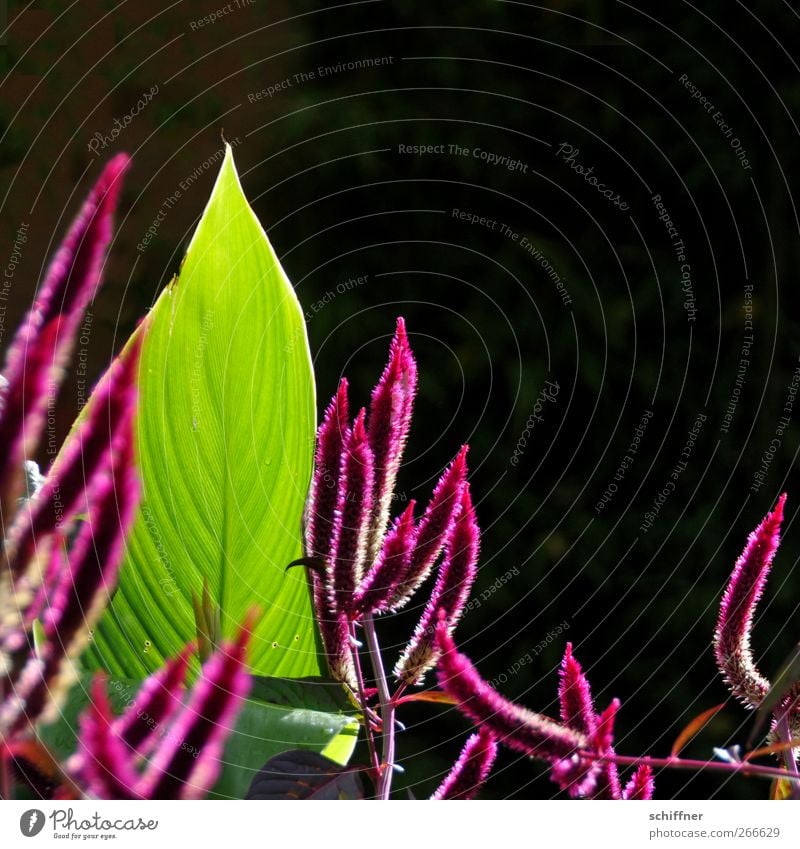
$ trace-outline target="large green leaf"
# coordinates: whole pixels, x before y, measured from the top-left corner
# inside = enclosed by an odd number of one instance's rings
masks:
[[[94,634],[88,662],[120,676],[141,679],[196,636],[191,594],[200,594],[206,578],[213,602],[220,607],[223,635],[231,635],[252,604],[262,609],[248,655],[252,671],[263,675],[300,677],[319,674],[318,647],[308,588],[303,569],[284,570],[286,565],[301,554],[301,516],[311,472],[315,407],[313,376],[303,316],[294,292],[262,228],[245,199],[229,146],[211,197],[188,248],[179,276],[164,290],[150,314],[141,357],[139,410],[137,420],[137,459],[143,486],[143,501],[129,542],[117,592]]]
[[[343,767],[347,764],[357,743],[358,720],[344,712],[349,706],[343,696],[341,685],[316,679],[302,681],[255,679],[252,695],[244,704],[224,748],[222,772],[211,793],[211,797],[243,798],[255,776],[267,760],[286,751],[299,749],[320,753]],[[91,675],[84,673],[72,689],[58,719],[53,724],[39,727],[39,737],[62,762],[76,750],[79,714],[88,706]],[[114,711],[119,713],[134,700],[142,682],[122,679],[109,679],[107,689]]]

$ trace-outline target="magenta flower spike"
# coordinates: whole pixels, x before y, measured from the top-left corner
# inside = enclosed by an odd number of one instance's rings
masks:
[[[49,640],[59,641],[68,649],[76,636],[85,634],[87,621],[94,621],[107,602],[116,584],[117,574],[124,550],[124,540],[132,524],[139,501],[139,485],[134,466],[132,441],[116,452],[109,451],[109,468],[86,494],[86,507],[87,517],[68,553],[69,568],[63,572],[61,580],[55,591],[49,608],[43,619],[44,631]]]
[[[143,756],[148,754],[158,744],[159,736],[157,729],[167,724],[173,717],[182,705],[182,688],[185,682],[190,660],[195,647],[189,644],[177,657],[168,659],[163,667],[146,680],[124,713],[114,721],[113,731],[125,745],[134,752]]]
[[[354,600],[355,609],[361,613],[371,613],[385,612],[386,604],[399,577],[407,573],[415,543],[417,530],[414,518],[415,501],[411,500],[401,516],[397,518],[386,536],[378,558],[373,567],[368,571],[357,590]]]
[[[203,666],[201,677],[195,685],[188,703],[172,724],[169,736],[163,739],[154,753],[144,774],[136,786],[137,796],[149,799],[201,799],[213,785],[220,771],[222,748],[233,727],[233,723],[251,687],[251,679],[246,670],[245,659],[252,621],[248,616],[235,641],[225,641]]]
[[[631,778],[626,785],[622,793],[622,798],[626,800],[652,800],[654,791],[654,781],[651,767],[645,764],[638,767]]]
[[[129,163],[127,155],[119,154],[106,165],[51,263],[36,300],[9,348],[0,393],[0,473],[2,480],[0,499],[4,515],[8,515],[22,487],[22,464],[38,442],[45,419],[46,409],[62,379],[62,371],[71,351],[83,312],[99,284],[106,251],[112,236],[112,221],[122,183],[122,176]]]
[[[441,655],[437,667],[438,680],[442,689],[455,700],[460,711],[474,722],[487,728],[505,745],[518,751],[554,762],[570,758],[580,750],[589,748],[589,740],[585,735],[564,726],[549,717],[532,712],[505,699],[481,677],[467,657],[457,651],[444,619],[440,619],[436,631],[436,644]]]
[[[493,733],[482,726],[477,732],[469,737],[456,763],[431,798],[435,800],[448,800],[455,799],[468,800],[474,798],[488,777],[497,755],[497,740]]]
[[[318,431],[314,473],[306,508],[305,525],[305,549],[307,557],[317,561],[317,567],[310,570],[315,610],[330,673],[336,679],[355,686],[355,678],[348,618],[340,614],[336,606],[332,583],[334,569],[333,548],[336,544],[335,536],[341,526],[341,514],[336,514],[342,488],[341,480],[345,444],[350,438],[351,429],[348,423],[349,408],[347,379],[342,379],[336,394],[328,406]]]
[[[614,724],[620,705],[619,699],[613,699],[605,711],[596,717],[596,729],[592,740],[594,749],[601,754],[612,756],[615,754],[613,746],[614,738]],[[618,768],[615,762],[603,762],[597,775],[593,798],[620,800],[621,792]]]
[[[451,634],[462,614],[477,574],[480,543],[480,532],[475,515],[468,484],[464,483],[461,494],[460,508],[448,533],[444,554],[434,588],[411,640],[395,667],[395,676],[408,684],[419,684],[425,674],[436,662],[438,654],[434,646],[434,635],[440,611],[443,611],[448,630]]]
[[[590,737],[591,748],[599,753],[613,755],[614,723],[620,702],[615,699],[601,715],[596,715],[590,685],[580,664],[574,656],[572,644],[567,643],[560,670],[559,691],[560,713],[564,724]],[[570,775],[567,788],[574,797],[590,795],[594,798],[609,799],[620,799],[620,789],[617,765],[610,761],[587,770],[585,782],[576,782],[574,774]]]
[[[103,676],[97,676],[92,684],[89,705],[79,718],[79,753],[71,760],[71,771],[80,779],[86,793],[91,797],[105,799],[127,799],[138,798],[133,794],[139,777],[134,765],[130,750],[115,728],[116,724],[106,690],[106,683]]]
[[[755,664],[750,643],[754,612],[763,592],[775,553],[779,544],[779,535],[786,495],[782,494],[775,507],[749,536],[745,549],[737,561],[722,599],[718,621],[714,637],[714,647],[717,664],[734,695],[750,708],[757,708],[769,689],[771,683],[760,673]]]
[[[75,433],[69,438],[55,464],[49,471],[39,491],[18,513],[8,541],[11,551],[9,559],[12,574],[19,574],[35,553],[38,539],[51,532],[59,532],[64,524],[83,508],[81,501],[95,474],[101,472],[109,444],[116,450],[122,450],[132,437],[132,422],[136,407],[136,375],[142,338],[140,333],[131,347],[112,363],[99,382],[92,396],[86,416],[77,426]]]
[[[245,669],[245,657],[253,617],[248,617],[235,640],[225,642],[206,662],[186,704],[180,711],[191,646],[144,682],[137,697],[119,718],[112,715],[103,678],[98,676],[93,684],[91,704],[80,717],[79,751],[69,763],[70,773],[85,786],[91,796],[106,799],[195,799],[203,797],[213,785],[219,773],[222,748],[250,687],[250,678]],[[138,769],[141,759],[150,753],[151,757],[142,774]]]
[[[124,540],[133,521],[139,498],[139,487],[133,463],[131,439],[125,447],[113,454],[109,449],[107,470],[95,480],[86,495],[86,519],[67,553],[59,542],[53,546],[50,556],[58,559],[58,567],[49,571],[59,576],[42,619],[45,642],[39,656],[30,657],[19,673],[12,669],[7,680],[13,694],[0,708],[0,731],[9,736],[39,719],[49,719],[58,709],[62,698],[74,678],[75,671],[72,660],[85,646],[89,631],[102,612],[115,585],[124,547]]]
[[[368,555],[370,562],[374,562],[380,551],[388,521],[390,507],[397,477],[409,432],[414,401],[417,389],[417,366],[408,342],[404,319],[399,316],[390,349],[389,360],[372,394],[368,422],[369,443],[374,457],[375,473],[375,496],[368,545]]]
[[[339,480],[339,491],[335,514],[331,556],[327,564],[331,594],[329,601],[331,609],[338,613],[351,614],[354,610],[354,594],[362,579],[373,506],[373,458],[365,426],[366,411],[362,409],[357,416],[344,444]]]
[[[306,511],[306,555],[324,560],[329,557],[334,527],[334,516],[339,493],[339,479],[343,446],[349,430],[348,415],[348,382],[342,378],[336,394],[328,406],[318,431],[314,473]]]
[[[430,501],[418,525],[415,544],[407,573],[396,580],[396,584],[387,604],[387,609],[395,611],[403,607],[427,577],[441,551],[461,508],[461,495],[466,479],[467,470],[466,457],[469,447],[464,445],[437,483]]]
[[[583,672],[580,664],[574,657],[572,650],[572,644],[568,641],[560,670],[559,697],[561,718],[563,723],[591,737],[597,729],[597,719],[595,715],[590,686]]]
[[[584,734],[593,741],[593,748],[605,751],[605,741],[601,744],[597,739],[599,735],[598,722],[600,718],[595,715],[590,685],[572,651],[572,643],[567,643],[560,671],[559,696],[561,719],[565,725]],[[584,763],[581,768],[583,772],[582,780],[577,780],[576,769],[579,765],[576,756],[562,764],[567,776],[561,781],[559,768],[554,769],[553,774],[557,781],[574,797],[590,796],[596,789],[597,776],[602,767],[598,764]],[[611,727],[611,738],[613,742],[613,714],[608,723]]]

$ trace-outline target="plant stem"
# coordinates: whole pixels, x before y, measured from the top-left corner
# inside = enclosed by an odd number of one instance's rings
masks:
[[[690,770],[707,770],[741,774],[747,776],[755,776],[772,780],[777,778],[793,782],[800,782],[800,775],[792,775],[780,768],[763,766],[744,761],[735,763],[686,759],[675,757],[663,758],[623,756],[617,755],[601,755],[591,752],[581,752],[581,757],[602,762],[611,762],[619,765],[632,766],[648,765],[652,767],[657,767]]]
[[[389,690],[388,683],[381,656],[373,615],[368,613],[364,618],[364,630],[378,690],[382,728],[382,739],[383,743],[382,760],[378,783],[378,798],[387,801],[390,797],[395,755],[395,707]]]
[[[369,717],[369,709],[367,705],[365,693],[365,683],[358,649],[354,645],[353,650],[354,663],[358,687],[358,695],[364,715],[364,723],[368,746],[371,764],[374,771],[376,783],[380,778],[380,761],[378,756],[374,738],[374,734]],[[355,623],[351,623],[350,633],[354,643],[356,639]]]
[[[0,746],[0,800],[11,800],[11,785],[9,763],[6,751]]]
[[[793,704],[790,704],[786,709],[776,716],[776,729],[779,740],[783,742],[789,742],[793,739],[788,717]],[[796,777],[800,778],[800,773],[793,749],[788,747],[782,751],[782,755],[787,772]],[[794,801],[800,799],[800,782],[791,786],[791,797]]]

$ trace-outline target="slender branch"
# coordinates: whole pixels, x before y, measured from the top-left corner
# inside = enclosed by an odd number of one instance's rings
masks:
[[[5,747],[0,742],[0,800],[11,800],[11,782],[10,767],[8,753]]]
[[[763,766],[744,761],[731,763],[722,761],[706,761],[680,758],[676,757],[661,758],[612,755],[601,755],[595,752],[587,751],[581,751],[580,756],[589,760],[613,763],[626,766],[634,766],[647,765],[657,768],[666,768],[701,771],[706,770],[740,774],[746,776],[754,776],[772,780],[777,778],[793,782],[800,782],[800,775],[791,775],[781,768]]]
[[[392,777],[394,769],[395,751],[395,705],[391,696],[377,638],[374,619],[371,613],[364,616],[364,630],[378,690],[382,728],[383,751],[382,756],[383,761],[379,775],[378,788],[378,798],[385,800],[390,799]]]
[[[365,683],[358,648],[354,644],[353,649],[353,653],[358,689],[358,695],[364,716],[364,723],[370,759],[374,772],[376,781],[380,781],[380,764],[375,743],[374,734],[370,719],[370,710],[367,704],[365,693]],[[353,643],[356,643],[356,638],[355,623],[351,623],[350,632]]]
[[[792,739],[792,732],[790,726],[788,717],[793,704],[789,704],[786,709],[776,716],[776,723],[775,728],[778,738],[782,742],[790,742]],[[800,779],[800,773],[794,751],[791,747],[783,750],[782,755],[787,772]],[[794,801],[800,799],[800,782],[791,786],[791,797]]]

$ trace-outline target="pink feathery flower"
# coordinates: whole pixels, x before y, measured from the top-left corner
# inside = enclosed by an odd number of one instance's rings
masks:
[[[335,596],[331,582],[333,573],[333,549],[337,524],[337,506],[340,496],[345,441],[350,439],[348,388],[347,380],[342,378],[336,394],[327,408],[318,431],[314,472],[306,507],[305,524],[305,552],[308,557],[318,561],[317,567],[310,570],[315,611],[330,672],[333,678],[355,685],[355,676],[348,618],[340,614],[335,605]]]
[[[589,687],[569,647],[563,664],[560,694],[563,716],[570,718],[574,724],[589,727],[589,733],[566,722],[560,723],[546,716],[532,712],[507,700],[482,679],[468,658],[457,652],[443,610],[436,628],[436,646],[441,654],[437,668],[440,687],[457,703],[458,709],[479,726],[488,730],[504,745],[549,762],[553,780],[575,797],[620,798],[619,784],[616,769],[600,762],[599,756],[612,755],[614,720],[620,704],[616,698],[600,716],[594,714]]]
[[[348,384],[346,379],[342,379],[335,395],[325,412],[322,423],[318,430],[314,472],[306,510],[306,556],[324,559],[329,558],[334,527],[334,516],[339,494],[339,479],[343,446],[349,430]]]
[[[561,719],[565,725],[583,733],[593,741],[593,747],[599,750],[607,748],[604,744],[598,744],[595,739],[598,735],[598,718],[595,714],[590,685],[572,651],[572,643],[567,643],[560,671],[559,696]],[[599,763],[581,762],[575,754],[571,759],[553,767],[552,775],[554,779],[575,798],[590,795],[596,790],[597,778],[602,767]],[[610,738],[613,742],[613,716],[611,722],[612,733]]]
[[[92,394],[85,417],[78,423],[35,496],[19,511],[10,535],[9,544],[10,550],[9,563],[12,574],[20,574],[35,553],[38,540],[48,533],[59,532],[84,506],[81,502],[96,473],[102,471],[109,445],[115,450],[122,450],[132,436],[132,423],[136,408],[136,374],[143,335],[139,333],[130,347],[109,366]]]
[[[390,347],[389,360],[371,396],[368,423],[369,442],[374,457],[375,471],[375,496],[368,545],[369,560],[374,561],[379,553],[388,521],[391,502],[397,475],[407,440],[417,386],[417,366],[409,345],[403,317],[398,317],[395,334]]]
[[[116,583],[125,538],[139,502],[139,488],[133,461],[134,370],[138,355],[138,342],[111,368],[93,397],[95,402],[51,470],[37,498],[22,509],[9,538],[5,540],[6,568],[0,574],[0,597],[0,672],[3,677],[0,698],[0,739],[7,741],[29,732],[33,722],[53,717],[75,675],[74,662]],[[49,403],[53,402],[80,324],[82,313],[100,284],[103,262],[112,234],[112,220],[129,157],[120,154],[106,166],[51,263],[33,305],[10,346],[0,387],[0,515],[8,528],[23,487],[23,462],[38,444]],[[36,653],[31,650],[33,621],[41,617],[43,640]],[[102,406],[108,406],[108,431],[103,433]]]
[[[592,739],[593,749],[603,755],[611,756],[615,754],[613,746],[614,738],[614,724],[620,705],[619,699],[613,699],[605,711],[596,717],[596,729]],[[610,761],[601,763],[596,779],[593,798],[620,800],[621,792],[618,769],[616,763]]]
[[[364,613],[385,612],[388,599],[392,592],[397,576],[406,574],[414,547],[417,529],[414,517],[415,501],[411,500],[401,516],[396,519],[392,527],[386,535],[377,560],[372,568],[368,570],[357,591],[354,600],[355,610]]]
[[[572,644],[567,643],[560,670],[559,691],[560,710],[562,723],[589,736],[592,749],[602,754],[613,754],[614,721],[619,707],[619,701],[614,699],[604,712],[596,716],[590,685],[579,662],[574,656]],[[584,782],[576,781],[574,773],[568,776],[567,788],[572,796],[590,795],[594,798],[620,799],[620,791],[617,764],[607,762],[587,768],[587,764],[582,765],[586,772]]]
[[[435,488],[430,501],[418,524],[414,548],[406,574],[396,577],[394,589],[387,603],[387,609],[395,611],[404,606],[428,575],[441,551],[461,508],[461,495],[466,480],[467,468],[466,458],[468,446],[464,445],[441,477]]]
[[[596,717],[589,683],[582,671],[581,665],[575,658],[572,651],[572,644],[568,641],[560,670],[559,697],[561,718],[563,723],[588,736],[594,735],[596,729]]]
[[[626,800],[652,800],[654,791],[654,781],[651,766],[644,764],[637,768],[633,775],[626,785],[622,793],[622,798]]]
[[[434,635],[439,615],[442,610],[451,635],[462,614],[477,574],[480,543],[480,532],[475,515],[468,484],[465,483],[461,492],[460,507],[454,522],[448,531],[444,553],[433,590],[412,638],[395,667],[395,676],[409,684],[418,684],[437,659],[437,653],[434,646]]]
[[[437,667],[438,680],[442,689],[455,700],[460,711],[477,724],[484,726],[496,736],[501,743],[513,749],[554,762],[570,758],[580,750],[589,748],[589,740],[584,734],[569,728],[546,716],[532,712],[505,699],[481,677],[469,659],[458,652],[450,634],[445,619],[441,617],[436,630],[436,645],[441,655]]]
[[[71,352],[83,312],[99,285],[106,251],[112,236],[112,221],[122,183],[122,176],[129,163],[128,155],[120,154],[107,164],[52,261],[34,304],[19,329],[9,349],[0,390],[0,503],[4,517],[8,516],[23,486],[23,461],[35,450],[44,424],[47,405],[53,402],[56,390],[63,377],[63,368]]]
[[[85,496],[86,519],[67,552],[58,538],[49,555],[57,560],[57,566],[46,571],[58,578],[42,618],[45,641],[39,656],[31,656],[19,671],[12,669],[7,680],[12,694],[0,707],[0,730],[7,729],[7,735],[20,731],[27,724],[53,715],[74,677],[73,659],[85,646],[89,631],[104,609],[115,586],[124,548],[124,541],[133,521],[139,500],[139,487],[132,456],[132,436],[127,444],[115,452],[108,450],[106,468],[102,474],[97,474]]]
[[[714,637],[714,648],[717,665],[735,696],[752,709],[758,706],[770,688],[770,682],[760,673],[755,664],[750,643],[754,611],[763,591],[779,541],[779,535],[786,495],[782,494],[772,511],[749,536],[745,549],[737,561],[722,599],[718,621]]]
[[[158,743],[159,738],[158,729],[170,721],[182,705],[182,688],[185,682],[190,659],[195,647],[190,644],[178,656],[168,659],[163,667],[146,679],[133,700],[123,714],[115,720],[113,730],[128,748],[140,755],[147,755]]]
[[[213,785],[219,775],[223,745],[233,728],[233,723],[251,687],[251,679],[246,670],[245,660],[252,619],[248,616],[235,641],[225,641],[206,663],[186,705],[171,725],[169,735],[161,739],[143,775],[136,785],[134,798],[159,799],[201,799]]]
[[[104,677],[98,675],[93,682],[90,692],[90,703],[79,719],[79,751],[71,761],[71,770],[80,780],[86,793],[92,797],[106,799],[135,799],[134,790],[139,779],[129,748],[117,732]]]
[[[335,514],[330,558],[326,564],[330,591],[329,605],[336,612],[353,613],[353,595],[362,578],[373,503],[373,459],[365,427],[366,412],[363,408],[357,416],[344,444],[339,479],[339,491]]]
[[[432,796],[433,800],[448,800],[455,799],[468,800],[474,798],[488,777],[497,755],[497,741],[495,735],[485,727],[481,727],[478,732],[469,737],[456,763]]]
[[[136,698],[119,718],[112,716],[104,679],[98,675],[93,685],[91,704],[80,717],[79,749],[68,765],[70,773],[82,782],[91,796],[104,799],[195,799],[203,797],[213,785],[219,773],[222,748],[250,687],[250,678],[245,669],[245,657],[252,619],[248,616],[235,641],[226,641],[206,662],[185,706],[182,700],[191,646],[144,682]],[[151,757],[142,774],[138,770],[142,756]]]

